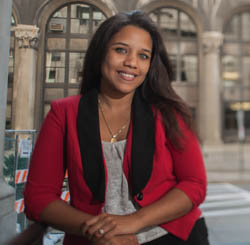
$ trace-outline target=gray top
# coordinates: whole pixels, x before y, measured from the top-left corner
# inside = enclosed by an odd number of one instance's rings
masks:
[[[126,140],[122,140],[114,143],[106,142],[102,142],[106,166],[107,166],[108,178],[107,188],[104,207],[103,212],[120,215],[129,214],[135,212],[139,207],[133,201],[131,197],[129,192],[128,183],[123,171],[123,158],[126,144]],[[153,240],[167,234],[167,231],[159,226],[150,227],[143,230],[138,233],[137,237],[139,244],[142,244]]]

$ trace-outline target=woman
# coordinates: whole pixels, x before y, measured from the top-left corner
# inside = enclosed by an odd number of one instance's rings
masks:
[[[176,94],[170,85],[172,75],[168,58],[163,41],[155,25],[142,12],[135,11],[116,15],[106,20],[95,33],[86,54],[83,72],[83,81],[80,95],[62,99],[52,102],[51,109],[44,122],[32,156],[28,180],[24,194],[27,215],[31,219],[48,224],[66,232],[64,244],[133,244],[170,244],[208,245],[207,230],[198,205],[204,200],[206,192],[206,175],[198,142],[191,128],[191,118],[188,108]],[[68,177],[71,200],[69,205],[60,199],[62,185],[66,168],[68,172]]]

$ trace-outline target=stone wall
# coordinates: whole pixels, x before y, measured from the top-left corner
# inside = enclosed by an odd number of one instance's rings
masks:
[[[6,103],[7,97],[7,90],[8,68],[8,59],[9,55],[10,37],[10,31],[11,9],[11,0],[1,0],[0,7],[0,55],[0,117],[0,244],[3,244],[4,242],[15,234],[16,226],[16,215],[14,211],[14,189],[7,185],[3,178],[3,154],[4,144],[5,122]]]

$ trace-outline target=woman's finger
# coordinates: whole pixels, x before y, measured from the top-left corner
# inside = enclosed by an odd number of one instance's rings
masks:
[[[108,216],[104,218],[97,223],[93,224],[95,225],[90,226],[88,230],[87,231],[88,235],[97,237],[98,238],[99,238],[106,234],[105,233],[110,231],[111,230],[115,228],[116,224],[113,220],[112,217],[108,217]]]
[[[85,222],[81,225],[81,230],[83,234],[87,233],[87,232],[90,228],[92,226],[101,222],[102,222],[102,220],[108,215],[104,213],[103,214],[93,217]]]

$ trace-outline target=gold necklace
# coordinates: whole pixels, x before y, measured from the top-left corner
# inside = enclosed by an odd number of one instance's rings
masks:
[[[123,125],[120,129],[116,134],[113,134],[111,129],[105,117],[101,101],[100,102],[100,98],[98,98],[98,102],[102,116],[104,120],[106,126],[111,136],[111,138],[110,142],[112,143],[117,142],[117,137],[122,131],[122,130],[126,128],[127,124]]]

